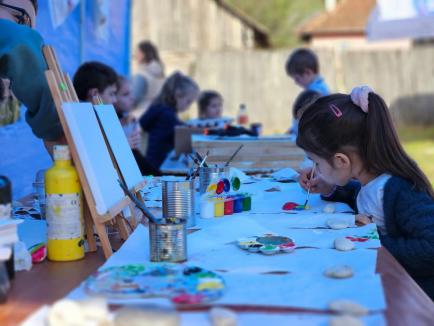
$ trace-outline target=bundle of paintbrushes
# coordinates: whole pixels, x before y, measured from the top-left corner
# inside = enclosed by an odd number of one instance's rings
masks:
[[[180,219],[176,218],[159,218],[155,217],[147,207],[129,190],[127,186],[123,181],[119,180],[118,181],[121,187],[124,191],[125,193],[132,201],[136,206],[151,223],[164,225],[165,224],[178,224],[182,222]]]
[[[186,180],[195,179],[198,175],[201,167],[208,167],[208,163],[207,165],[206,160],[208,158],[209,152],[209,150],[202,159],[202,156],[197,152],[195,152],[194,155],[190,155],[190,157],[195,164],[197,165],[196,169],[192,168],[186,178]]]

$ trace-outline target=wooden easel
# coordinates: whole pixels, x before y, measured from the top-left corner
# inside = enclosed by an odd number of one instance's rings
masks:
[[[85,227],[89,247],[89,251],[93,252],[97,250],[96,243],[93,232],[94,225],[99,237],[106,260],[113,252],[105,226],[109,222],[116,224],[119,230],[120,237],[125,241],[128,237],[130,232],[122,215],[122,211],[126,208],[130,208],[134,217],[133,204],[127,196],[123,196],[113,207],[109,208],[105,214],[101,215],[97,212],[95,203],[89,183],[86,177],[83,165],[71,134],[71,132],[62,109],[63,103],[69,102],[78,103],[79,101],[69,76],[61,71],[60,67],[53,49],[49,46],[43,46],[43,53],[49,69],[45,73],[46,77],[55,105],[70,151],[72,159],[77,170],[84,195],[83,200]],[[122,176],[115,161],[109,145],[106,142],[114,166],[118,173],[120,179]],[[136,193],[145,186],[145,180],[139,184],[135,185],[132,191]]]

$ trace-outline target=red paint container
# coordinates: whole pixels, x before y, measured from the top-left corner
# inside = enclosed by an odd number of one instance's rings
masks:
[[[231,197],[227,197],[224,203],[224,215],[233,215],[234,211],[234,199]]]

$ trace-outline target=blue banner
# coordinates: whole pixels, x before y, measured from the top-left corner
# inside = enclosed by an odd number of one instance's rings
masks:
[[[87,61],[100,61],[114,68],[119,74],[128,75],[129,71],[130,53],[130,10],[131,0],[107,0],[103,1],[91,0],[81,0],[69,14],[61,20],[58,16],[58,11],[52,7],[60,4],[63,0],[41,0],[39,6],[36,29],[41,33],[46,43],[53,46],[57,54],[62,69],[72,76],[80,64]]]

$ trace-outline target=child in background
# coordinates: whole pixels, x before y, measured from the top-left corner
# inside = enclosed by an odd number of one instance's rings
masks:
[[[320,98],[304,112],[300,120],[297,143],[316,164],[318,175],[309,181],[310,171],[306,170],[301,173],[300,184],[305,188],[311,187],[311,191],[321,193],[324,200],[347,202],[359,214],[356,218],[359,222],[366,223],[375,222],[379,232],[381,243],[394,256],[430,297],[434,300],[434,191],[427,178],[417,165],[406,153],[400,143],[387,108],[382,98],[366,86],[354,88],[350,95],[336,94]]]
[[[146,157],[153,166],[158,169],[164,161],[167,155],[174,147],[175,126],[184,124],[179,118],[177,114],[186,111],[197,98],[199,91],[197,84],[190,78],[178,72],[174,72],[165,82],[159,95],[148,110],[140,119],[140,124],[143,130],[149,134]]]
[[[96,97],[99,96],[104,104],[113,104],[124,128],[127,138],[142,174],[145,175],[151,174],[160,175],[159,171],[152,168],[137,149],[141,142],[140,130],[139,130],[136,121],[136,128],[133,121],[128,117],[128,113],[131,109],[133,105],[133,101],[128,80],[122,78],[119,80],[118,76],[112,68],[100,62],[87,62],[80,66],[74,76],[73,83],[78,97],[80,101],[92,102],[96,102]]]
[[[292,126],[289,132],[290,134],[297,135],[298,131],[298,123],[303,112],[322,95],[316,91],[310,90],[303,90],[297,97],[293,105],[292,116]]]
[[[199,96],[198,101],[198,111],[199,109],[198,115],[199,119],[218,119],[222,117],[223,107],[223,98],[218,92],[210,90],[201,92]]]
[[[123,127],[134,156],[138,165],[142,175],[151,175],[158,176],[162,173],[157,169],[153,168],[139,150],[141,145],[141,136],[140,127],[136,118],[129,113],[134,109],[134,101],[131,86],[131,82],[127,79],[121,76],[118,76],[117,85],[117,99],[114,105],[117,114]]]
[[[136,57],[138,62],[137,73],[133,76],[132,87],[135,110],[131,113],[137,118],[144,114],[161,91],[165,79],[164,72],[164,66],[160,58],[157,47],[149,41],[143,41],[138,44],[137,48]]]
[[[299,86],[306,90],[311,90],[320,93],[322,96],[329,95],[330,92],[324,80],[319,73],[319,62],[317,57],[312,50],[305,48],[300,48],[293,51],[288,58],[285,66],[286,72],[295,82]]]
[[[104,104],[112,104],[116,102],[117,80],[117,74],[111,67],[99,62],[94,61],[92,62],[88,62],[81,65],[76,72],[73,78],[73,84],[80,101],[93,103],[96,99],[99,96]]]

